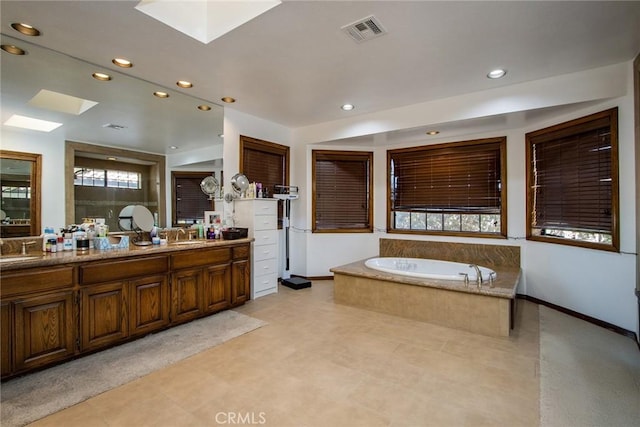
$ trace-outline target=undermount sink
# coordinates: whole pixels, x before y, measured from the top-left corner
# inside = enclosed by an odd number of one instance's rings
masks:
[[[3,263],[11,262],[28,260],[32,259],[39,258],[38,256],[9,256],[7,257],[0,257],[0,264]]]

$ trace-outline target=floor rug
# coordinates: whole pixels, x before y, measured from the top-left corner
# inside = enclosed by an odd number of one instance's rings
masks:
[[[541,305],[539,309],[540,317],[540,426],[545,427],[557,427],[614,426],[627,427],[640,425],[640,355],[634,340],[600,327]]]
[[[1,385],[1,413],[0,422],[3,427],[22,426],[150,373],[263,326],[266,322],[229,310],[182,325],[88,356],[6,382]]]

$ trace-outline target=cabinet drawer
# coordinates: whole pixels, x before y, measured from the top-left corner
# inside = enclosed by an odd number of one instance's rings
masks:
[[[172,269],[177,269],[228,263],[231,259],[231,248],[227,247],[226,248],[204,249],[183,252],[171,255],[171,259]]]
[[[274,244],[278,243],[278,230],[258,230],[254,232],[254,245],[256,246]]]
[[[254,264],[254,277],[256,281],[259,276],[271,274],[277,274],[278,272],[277,259],[266,259],[268,260],[256,261]]]
[[[264,215],[260,216],[255,216],[254,227],[255,231],[262,230],[273,230],[277,229],[277,215]]]
[[[266,274],[268,275],[263,275],[255,278],[253,285],[253,293],[255,294],[265,290],[277,287],[278,282],[277,279],[277,274]]]
[[[17,271],[9,273],[3,273],[1,283],[1,294],[3,298],[15,295],[59,289],[73,286],[73,267],[61,267],[59,268],[46,268],[46,270],[34,271]]]
[[[254,209],[255,209],[254,214],[257,215],[277,215],[277,207],[278,203],[271,200],[255,200]]]
[[[83,265],[79,267],[79,279],[81,284],[90,284],[103,282],[114,281],[142,276],[166,273],[168,270],[168,258],[165,256],[152,257],[140,259],[130,259],[122,261],[116,261]]]
[[[251,245],[247,244],[246,245],[234,247],[233,250],[233,259],[235,260],[244,259],[248,259],[249,257],[249,250],[250,246]]]
[[[275,258],[277,257],[277,251],[278,245],[274,244],[268,245],[262,245],[254,247],[254,261],[258,261]]]

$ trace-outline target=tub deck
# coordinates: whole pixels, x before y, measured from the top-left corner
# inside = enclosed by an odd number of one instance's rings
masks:
[[[337,303],[344,304],[444,326],[492,336],[508,336],[512,325],[514,301],[521,274],[520,267],[491,267],[498,273],[492,289],[486,282],[479,290],[475,282],[465,286],[463,281],[423,279],[378,271],[365,267],[366,259],[330,269],[334,274],[334,298]]]

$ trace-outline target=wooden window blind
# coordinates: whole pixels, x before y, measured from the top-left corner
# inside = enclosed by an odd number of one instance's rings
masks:
[[[372,232],[372,166],[373,152],[331,151],[312,150],[313,202],[313,232]]]
[[[240,165],[239,170],[247,177],[250,182],[260,182],[264,188],[267,188],[269,197],[275,194],[275,185],[289,185],[289,147],[282,145],[240,135]],[[278,228],[282,228],[283,208],[283,203],[278,203]]]
[[[213,201],[209,199],[207,195],[202,192],[200,185],[201,181],[206,177],[212,174],[209,172],[172,172],[173,194],[173,224],[174,226],[195,224],[197,220],[204,220],[204,211],[209,211],[213,210]]]
[[[618,186],[617,167],[617,108],[606,111],[527,134],[528,202],[528,238],[547,240],[565,239],[564,243],[593,247],[603,243],[610,248],[617,247],[617,190]],[[572,232],[571,238],[565,231]]]
[[[390,206],[390,217],[395,211],[454,214],[492,214],[502,216],[500,233],[506,235],[506,223],[503,207],[505,197],[506,145],[506,137],[441,144],[388,151]],[[389,228],[393,229],[395,224],[389,218]]]

